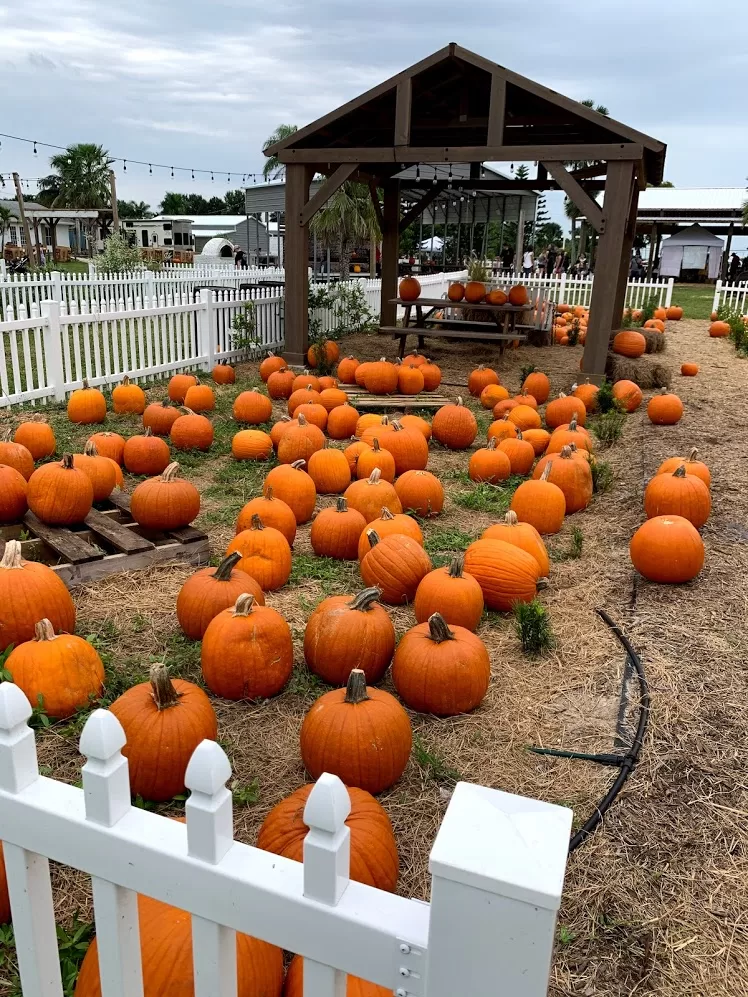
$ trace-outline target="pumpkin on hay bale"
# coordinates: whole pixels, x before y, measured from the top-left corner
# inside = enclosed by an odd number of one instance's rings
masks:
[[[667,347],[667,337],[663,334],[655,329],[648,328],[640,328],[619,330],[622,331],[634,331],[640,334],[645,339],[645,354],[650,354],[664,352]],[[612,343],[618,331],[611,332],[610,343],[610,349],[612,353]]]
[[[631,380],[644,390],[661,387],[669,387],[672,381],[672,370],[668,365],[646,356],[634,359],[625,357],[609,352],[606,364],[606,376],[610,381]]]

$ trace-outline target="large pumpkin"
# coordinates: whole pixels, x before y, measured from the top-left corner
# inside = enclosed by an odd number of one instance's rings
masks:
[[[646,347],[646,339],[641,333],[634,331],[621,331],[614,336],[612,346],[613,352],[619,355],[631,358],[638,358],[644,354]]]
[[[67,588],[58,575],[51,568],[38,562],[26,561],[21,557],[22,545],[18,540],[8,540],[0,564],[0,653],[12,644],[16,646],[34,639],[36,623],[43,618],[48,619],[56,632],[72,632],[75,628],[76,614],[74,604]]]
[[[192,919],[189,913],[142,895],[137,895],[141,958],[143,967],[143,997],[194,997],[195,991],[193,961]],[[280,997],[282,991],[283,969],[283,955],[279,948],[241,933],[236,933],[237,984],[237,997]],[[99,968],[97,939],[93,939],[83,960],[73,997],[102,997]]]
[[[613,395],[615,399],[624,411],[630,413],[636,411],[640,405],[643,397],[641,389],[635,382],[626,379],[622,379],[615,382],[612,389]]]
[[[658,468],[657,474],[673,473],[683,464],[687,474],[694,475],[700,478],[709,489],[711,486],[711,476],[710,471],[706,463],[697,459],[698,450],[693,448],[687,457],[674,457],[666,459]]]
[[[5,662],[5,668],[14,682],[24,693],[33,706],[41,705],[48,716],[57,719],[70,717],[78,710],[88,706],[103,691],[104,669],[100,656],[89,642],[75,635],[66,633],[57,635],[49,619],[41,619],[35,626],[35,638],[16,646]]]
[[[267,387],[269,398],[277,400],[284,399],[288,400],[293,392],[293,384],[295,377],[294,372],[286,368],[272,372],[267,381]]]
[[[103,394],[96,388],[89,387],[88,382],[84,379],[82,388],[76,390],[72,393],[68,402],[67,411],[69,421],[78,424],[88,424],[105,422],[106,414],[106,401]]]
[[[444,502],[444,489],[438,478],[430,472],[422,470],[408,470],[397,478],[394,487],[403,509],[421,517],[430,517],[441,513]]]
[[[89,440],[85,445],[83,454],[73,454],[73,462],[75,467],[83,471],[90,480],[93,490],[93,501],[99,502],[105,499],[110,495],[116,484],[116,474],[114,462],[109,458],[100,455],[94,443]]]
[[[287,362],[281,357],[270,352],[266,358],[259,364],[259,372],[263,381],[267,382],[272,373],[280,371],[287,368]]]
[[[85,472],[74,466],[73,455],[65,454],[61,462],[43,465],[35,470],[28,482],[27,499],[30,510],[43,522],[51,525],[68,526],[83,521],[90,511],[93,503],[94,491],[91,481]]]
[[[371,394],[380,395],[392,394],[398,390],[398,368],[383,357],[379,361],[369,364],[364,377],[364,386]]]
[[[560,393],[557,399],[547,404],[545,414],[546,425],[552,430],[564,424],[569,424],[575,415],[579,425],[584,426],[586,421],[586,408],[582,399]]]
[[[370,447],[367,445],[358,455],[355,471],[357,479],[368,478],[375,469],[379,470],[381,478],[387,482],[393,483],[396,475],[396,469],[395,458],[388,449],[382,449],[379,438],[374,438]]]
[[[347,595],[327,597],[319,604],[308,619],[304,637],[304,656],[309,669],[331,685],[344,686],[353,666],[364,671],[367,684],[374,684],[381,680],[391,661],[395,646],[395,633],[392,621],[387,611],[379,604],[380,590],[374,586],[363,590],[353,597]]]
[[[27,448],[35,461],[50,457],[55,453],[56,445],[56,438],[51,426],[47,423],[41,415],[34,415],[30,420],[20,424],[13,435],[14,442]]]
[[[423,547],[423,534],[416,519],[403,513],[393,515],[385,506],[381,511],[381,515],[368,524],[369,529],[364,529],[359,538],[357,555],[360,561],[371,548],[368,534],[369,530],[374,530],[380,540],[387,536],[397,533],[409,536]]]
[[[347,439],[355,434],[355,428],[359,417],[356,409],[351,405],[346,403],[335,407],[328,415],[327,429],[327,433],[330,439],[340,440]]]
[[[357,558],[359,541],[366,527],[366,522],[362,514],[356,510],[348,508],[347,500],[342,496],[338,496],[335,506],[323,509],[314,519],[310,532],[310,542],[316,555],[344,560],[353,560]]]
[[[419,471],[426,468],[429,455],[429,445],[423,434],[416,429],[404,428],[400,422],[396,421],[392,423],[393,431],[382,435],[380,439],[381,447],[390,452],[394,458],[396,474],[401,475],[410,471]]]
[[[160,476],[148,479],[137,486],[131,496],[131,514],[136,522],[147,528],[162,531],[170,531],[177,530],[189,525],[197,516],[200,510],[200,495],[194,485],[178,477],[179,467],[178,463],[171,463]]]
[[[484,530],[481,539],[489,539],[500,540],[520,548],[535,557],[539,567],[541,577],[547,577],[550,572],[550,565],[548,553],[541,536],[535,527],[529,523],[520,522],[515,512],[510,510],[506,514],[503,522],[497,523]]]
[[[432,435],[434,439],[451,449],[466,449],[472,444],[477,435],[478,428],[476,419],[472,411],[463,404],[462,398],[458,396],[456,403],[444,405],[435,413],[432,423]]]
[[[279,462],[285,464],[292,464],[300,460],[308,462],[311,455],[325,446],[325,435],[319,427],[307,421],[303,414],[299,414],[287,427],[280,439],[277,453]]]
[[[681,366],[681,376],[687,376],[692,377],[698,375],[700,369],[698,364],[693,362],[684,362]]]
[[[239,422],[256,425],[267,422],[272,418],[272,403],[269,397],[260,393],[256,388],[239,394],[234,401],[232,408],[233,418]]]
[[[559,532],[563,524],[566,511],[566,502],[564,494],[558,486],[548,481],[551,468],[550,461],[544,469],[540,479],[523,482],[516,490],[511,500],[510,509],[516,514],[519,521],[531,524],[541,534],[553,534]]]
[[[266,460],[273,454],[273,442],[270,435],[260,430],[252,429],[245,429],[237,432],[232,438],[231,448],[234,459],[239,460]]]
[[[201,384],[190,386],[186,393],[184,401],[184,406],[194,412],[199,413],[214,410],[216,404],[214,391],[209,385]]]
[[[472,371],[468,378],[468,389],[471,395],[480,398],[482,392],[488,385],[492,384],[499,385],[500,381],[499,375],[492,369],[481,365]]]
[[[469,546],[465,553],[465,568],[480,584],[487,608],[509,613],[516,602],[530,602],[537,595],[537,583],[540,576],[540,569],[537,560],[525,551],[501,540],[480,539]]]
[[[393,659],[392,679],[398,693],[407,706],[418,712],[442,716],[452,716],[470,711],[478,706],[486,694],[490,677],[490,660],[484,644],[471,630],[455,625],[450,627],[439,613],[435,612],[428,620],[411,629],[401,638]]]
[[[535,459],[535,451],[533,446],[522,438],[522,434],[518,431],[515,437],[507,437],[499,442],[499,448],[509,459],[512,474],[523,476],[529,474]]]
[[[392,514],[397,514],[403,511],[401,502],[393,485],[386,481],[382,480],[380,470],[375,468],[368,478],[355,481],[346,489],[344,494],[349,506],[360,512],[368,523],[377,518],[383,508],[387,508]]]
[[[0,464],[15,468],[28,482],[35,470],[34,458],[26,446],[19,442],[10,440],[10,430],[7,430],[0,442]]]
[[[107,431],[103,431],[92,435],[87,442],[94,443],[99,455],[109,458],[121,466],[124,459],[124,449],[127,441],[120,435],[116,433]]]
[[[687,519],[695,528],[700,529],[707,521],[711,511],[711,501],[709,489],[702,479],[695,475],[687,473],[685,464],[681,464],[673,473],[657,474],[649,481],[644,493],[644,508],[648,518],[664,515],[676,515]]]
[[[221,385],[231,384],[235,383],[236,377],[236,373],[233,367],[229,365],[226,361],[220,361],[211,369],[211,376],[214,383]]]
[[[246,572],[235,567],[241,558],[240,552],[234,552],[223,560],[216,568],[208,567],[198,570],[185,581],[178,595],[176,605],[176,615],[182,631],[193,640],[201,640],[209,623],[218,613],[235,605],[236,601],[242,594],[251,593],[260,605],[264,605],[264,594],[259,584]]]
[[[405,710],[391,694],[367,685],[364,673],[361,669],[352,669],[345,689],[337,689],[324,694],[309,709],[302,724],[300,738],[301,757],[307,770],[315,781],[324,772],[335,774],[348,786],[356,786],[376,795],[397,782],[407,765],[412,745],[411,725]]]
[[[559,488],[563,493],[566,505],[566,514],[572,514],[587,507],[592,497],[593,486],[591,470],[588,461],[584,459],[574,459],[570,446],[564,446],[560,453],[551,455],[545,458],[549,471],[545,479]],[[545,474],[545,466],[541,473]]]
[[[360,565],[361,576],[367,586],[380,588],[382,601],[391,604],[412,602],[420,582],[432,569],[432,563],[421,545],[411,537],[401,534],[392,534],[380,540],[375,530],[367,529],[367,535],[371,548],[362,559]]]
[[[289,545],[284,535],[272,527],[265,527],[258,515],[254,514],[249,528],[236,535],[227,547],[226,556],[238,550],[242,557],[237,567],[251,575],[266,592],[281,588],[289,579],[291,568],[291,553]]]
[[[532,395],[536,400],[539,405],[545,404],[550,394],[551,385],[548,376],[542,372],[532,371],[525,379],[522,385],[523,393]]]
[[[131,382],[129,376],[125,375],[120,383],[112,391],[113,411],[118,414],[143,414],[146,406],[146,397],[143,389],[136,384]]]
[[[294,543],[296,532],[296,519],[290,506],[274,494],[273,487],[271,486],[266,489],[265,495],[253,498],[241,509],[237,519],[235,534],[250,528],[253,516],[258,515],[264,526],[274,528],[283,534],[290,547]]]
[[[678,584],[692,580],[700,572],[704,562],[704,544],[696,528],[685,518],[675,515],[661,515],[647,520],[634,534],[630,543],[630,557],[635,568],[648,580],[661,583]]]
[[[413,607],[417,623],[426,623],[434,613],[439,613],[447,623],[473,631],[477,629],[483,612],[484,602],[480,585],[472,575],[464,572],[464,556],[460,554],[454,557],[449,565],[433,570],[422,579],[417,588]]]
[[[263,493],[266,497],[271,488],[276,498],[285,502],[291,509],[296,519],[297,524],[305,523],[312,517],[316,500],[316,489],[313,481],[303,468],[305,463],[302,459],[289,465],[283,465],[273,468],[266,477],[263,486]]]
[[[173,446],[179,450],[191,450],[208,451],[213,443],[214,435],[213,425],[208,418],[189,409],[183,409],[184,413],[175,420],[170,431],[170,438]]]
[[[417,300],[421,293],[421,286],[419,281],[415,277],[409,276],[401,279],[398,290],[398,294],[401,299],[408,302]]]
[[[150,801],[163,802],[184,791],[184,779],[187,766],[194,751],[203,739],[217,740],[217,723],[215,713],[206,693],[194,683],[179,679],[170,679],[165,664],[154,664],[150,672],[150,680],[133,686],[112,703],[109,708],[123,726],[127,741],[122,751],[129,761],[130,785],[132,793]]]
[[[174,423],[180,416],[180,410],[165,399],[161,402],[148,405],[143,414],[143,424],[146,429],[150,428],[153,434],[164,437],[169,436]]]
[[[27,499],[27,483],[22,474],[14,468],[7,465],[0,464],[0,523],[13,523],[21,520],[28,508]]]

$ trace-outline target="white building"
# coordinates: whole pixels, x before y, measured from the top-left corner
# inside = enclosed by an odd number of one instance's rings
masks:
[[[191,227],[192,247],[196,254],[200,254],[209,240],[216,238],[224,238],[245,250],[250,265],[277,262],[277,237],[275,247],[276,251],[272,253],[267,222],[256,216],[228,215],[160,215],[150,221],[154,223],[166,224],[189,223]]]
[[[41,245],[49,255],[57,248],[70,252],[87,253],[87,228],[94,221],[100,218],[102,212],[97,209],[72,209],[50,208],[33,201],[24,201],[24,207],[33,244]],[[12,217],[0,235],[0,240],[4,245],[6,256],[11,256],[20,251],[26,254],[27,249],[24,230],[20,220],[20,213],[16,199],[1,199],[0,204],[11,212]],[[97,230],[97,246],[101,245],[100,232]],[[107,208],[104,213],[110,213]]]

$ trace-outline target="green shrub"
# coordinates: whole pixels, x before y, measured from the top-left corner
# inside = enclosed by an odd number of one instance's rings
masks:
[[[554,643],[548,611],[537,598],[528,603],[516,602],[513,608],[515,619],[515,628],[523,650],[527,654],[536,655],[551,648]]]

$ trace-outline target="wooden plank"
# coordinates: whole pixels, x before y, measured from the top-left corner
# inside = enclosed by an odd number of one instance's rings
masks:
[[[545,160],[543,164],[567,195],[598,233],[602,233],[604,226],[603,213],[601,208],[566,170],[562,162]]]
[[[509,341],[518,340],[522,342],[525,337],[519,334],[490,332],[489,331],[467,332],[455,330],[433,329],[422,327],[410,327],[406,328],[393,326],[389,327],[383,326],[379,329],[380,334],[389,334],[404,339],[410,335],[416,335],[423,338],[448,338],[482,340]]]
[[[52,526],[42,523],[34,513],[29,510],[24,517],[23,522],[33,534],[57,552],[65,561],[77,564],[104,558],[105,552],[97,549],[68,529]]]
[[[326,179],[318,190],[309,200],[302,209],[300,217],[300,225],[307,225],[313,217],[352,174],[356,172],[357,164],[343,164],[335,170],[331,176]]]
[[[364,395],[352,402],[357,409],[370,409],[379,408],[391,410],[395,409],[418,408],[440,408],[454,399],[445,396],[425,395],[399,397],[395,396],[379,396]]]
[[[500,72],[493,72],[491,80],[488,129],[487,134],[487,145],[502,146],[504,137],[505,112],[506,98],[506,78]]]
[[[109,495],[109,501],[119,510],[130,514],[130,495],[122,489],[116,489]]]
[[[210,558],[210,546],[207,536],[204,540],[188,544],[175,542],[155,547],[151,550],[130,554],[113,554],[95,561],[77,564],[62,564],[52,568],[68,587],[89,583],[115,573],[138,570],[161,564],[172,562],[184,562],[196,565],[207,564]]]
[[[419,297],[416,302],[408,301],[398,298],[392,299],[394,304],[405,306],[411,304],[425,305],[431,307],[466,309],[499,313],[499,314],[520,312],[528,310],[529,305],[493,305],[485,303],[471,304],[465,301],[453,302],[446,298],[429,298]]]
[[[389,147],[338,147],[303,149],[286,149],[278,155],[281,162],[291,164],[328,162],[333,163],[456,163],[489,160],[499,162],[552,160],[557,161],[598,160],[612,161],[627,160],[641,160],[643,153],[642,145],[631,142],[584,144],[552,144],[480,146],[424,147],[397,146]]]
[[[412,77],[406,76],[397,83],[396,94],[396,104],[394,130],[394,145],[410,145],[411,122],[412,86]]]
[[[125,527],[114,520],[112,514],[103,514],[93,508],[84,521],[87,526],[96,534],[105,540],[118,551],[124,553],[132,553],[152,549],[155,545],[150,541],[141,537],[130,528]]]
[[[167,537],[172,538],[183,544],[190,544],[201,541],[207,538],[207,534],[203,531],[197,529],[191,526],[187,526],[178,530],[170,531],[166,532]]]

